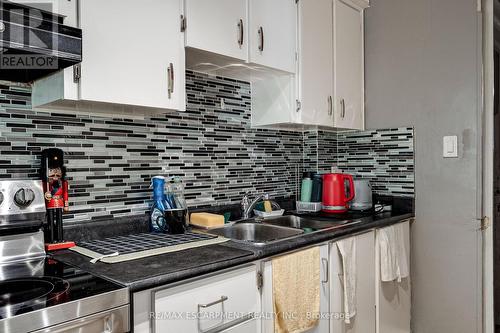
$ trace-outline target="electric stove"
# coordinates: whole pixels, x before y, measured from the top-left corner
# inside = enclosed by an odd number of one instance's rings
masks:
[[[130,328],[129,292],[127,288],[46,256],[44,245],[44,236],[41,227],[45,210],[41,183],[34,181],[0,181],[0,332],[11,333],[44,332],[128,332]]]
[[[34,311],[72,302],[118,290],[123,288],[111,282],[76,268],[50,258],[43,258],[0,266],[0,271],[3,277],[0,283],[0,320],[9,318]]]
[[[0,332],[10,333],[40,332],[56,331],[61,332],[127,332],[130,326],[129,319],[129,292],[127,288],[46,256],[44,252],[43,232],[37,232],[4,236],[0,236],[0,258],[19,258],[6,262],[0,263]],[[18,256],[12,256],[17,251],[23,254]]]

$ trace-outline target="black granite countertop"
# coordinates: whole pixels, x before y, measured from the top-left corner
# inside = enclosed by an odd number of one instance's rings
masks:
[[[304,234],[299,237],[258,247],[231,241],[221,244],[201,247],[124,262],[112,264],[102,263],[90,264],[89,258],[68,250],[58,251],[51,254],[53,258],[78,267],[91,273],[128,287],[134,292],[179,281],[228,268],[314,244],[338,239],[361,232],[394,224],[412,217],[414,213],[396,212],[386,212],[358,218],[361,222],[350,225],[348,224],[333,230],[326,230]]]

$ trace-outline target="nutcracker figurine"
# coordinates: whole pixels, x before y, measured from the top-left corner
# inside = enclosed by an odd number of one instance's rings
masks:
[[[45,230],[46,243],[58,243],[63,241],[63,211],[66,212],[69,210],[68,199],[68,183],[65,179],[66,171],[64,164],[64,154],[61,149],[53,148],[42,150],[41,167],[41,174],[43,182],[44,193],[47,212],[47,224]]]

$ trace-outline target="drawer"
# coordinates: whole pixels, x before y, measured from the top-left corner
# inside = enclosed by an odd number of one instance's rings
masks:
[[[235,327],[232,331],[238,331],[237,327],[242,327],[260,326],[254,323],[258,320],[253,318],[254,314],[260,311],[260,298],[257,286],[257,271],[255,265],[246,267],[206,278],[193,282],[161,290],[153,291],[152,300],[154,306],[152,310],[154,323],[153,327],[156,332],[207,332],[214,333],[222,331],[226,332]]]

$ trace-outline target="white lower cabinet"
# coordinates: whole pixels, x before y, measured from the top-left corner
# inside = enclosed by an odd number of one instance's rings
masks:
[[[272,261],[268,260],[263,263],[263,278],[262,301],[262,309],[263,313],[262,328],[262,333],[274,333],[274,319],[266,317],[269,314],[273,314],[273,288]],[[330,276],[329,272],[330,266],[329,261],[329,248],[328,244],[319,245],[320,253],[320,314],[328,315],[330,311],[330,305],[329,307],[330,297],[329,295],[330,291],[329,282]],[[309,333],[325,333],[329,332],[329,317],[322,317],[314,328],[306,332]]]
[[[272,260],[266,259],[243,267],[181,284],[142,291],[133,295],[133,332],[176,332],[211,333],[222,332],[245,333],[274,333],[273,271]],[[377,244],[378,230],[371,230],[355,236],[356,242],[356,314],[348,325],[343,319],[344,307],[343,280],[343,264],[336,242],[329,242],[318,245],[320,252],[320,311],[321,317],[318,324],[307,333],[410,333],[411,287],[409,276],[400,282],[382,282],[380,278],[380,254]],[[404,241],[408,264],[410,261],[410,221],[403,221]]]
[[[375,333],[375,246],[375,232],[371,231],[360,235],[354,236],[356,243],[356,297],[355,301],[356,305],[356,313],[348,325],[344,319],[344,305],[343,268],[342,259],[336,243],[332,243],[330,257],[331,267],[331,293],[330,302],[332,317],[331,321],[330,332],[335,333]]]
[[[255,264],[188,283],[163,289],[155,289],[134,295],[134,332],[194,332],[201,333],[230,332],[259,333],[261,325],[259,316],[260,310],[260,294],[257,284],[257,272]]]
[[[377,322],[376,320],[377,333],[407,333],[411,332],[410,324],[411,316],[411,281],[410,277],[404,278],[400,283],[396,281],[388,282],[382,282],[380,278],[380,254],[377,246],[376,253],[376,274]],[[404,233],[404,241],[408,264],[410,268],[410,221],[402,222]],[[377,229],[377,235],[381,231]]]
[[[342,276],[343,270],[341,257],[335,242],[331,244],[331,253],[330,257],[331,269],[331,290],[330,305],[332,317],[330,332],[335,333],[410,333],[411,305],[411,288],[410,277],[405,278],[400,282],[395,281],[389,282],[382,282],[380,276],[380,256],[378,244],[378,235],[381,229],[369,232],[356,236],[356,264],[357,268],[356,279],[356,314],[349,324],[342,320],[337,319],[335,315],[344,313],[344,301]],[[410,265],[410,222],[405,220],[402,224],[404,231],[404,242],[408,265]]]

